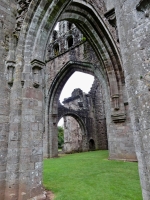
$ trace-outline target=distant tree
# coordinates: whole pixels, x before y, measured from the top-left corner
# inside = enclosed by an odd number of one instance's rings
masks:
[[[58,127],[58,148],[62,148],[62,146],[64,143],[64,131],[63,127],[59,126]]]

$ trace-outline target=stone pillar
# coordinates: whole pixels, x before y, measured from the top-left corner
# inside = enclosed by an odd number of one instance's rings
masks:
[[[12,35],[10,35],[9,40],[9,52],[7,58],[6,64],[7,78],[7,82],[8,86],[10,89],[10,97],[9,124],[8,145],[7,159],[6,176],[6,181],[5,198],[3,198],[7,200],[11,199],[16,198],[18,197],[19,177],[19,156],[20,152],[19,147],[20,147],[21,127],[21,108],[22,100],[21,98],[22,90],[20,82],[20,77],[21,71],[15,61],[16,60],[15,56],[16,42],[16,38]]]
[[[49,123],[48,138],[48,157],[50,158],[59,156],[58,155],[58,137],[57,122],[58,124],[57,114],[50,114],[49,117]]]
[[[9,37],[10,39],[10,34],[15,25],[15,18],[12,18],[12,10],[15,10],[16,3],[15,1],[1,0],[0,3],[0,45],[0,96],[0,199],[4,200],[5,190],[6,171],[7,161],[8,140],[9,130],[9,119],[10,99],[10,93],[11,91],[9,85],[8,85],[6,59],[8,62],[13,60],[7,57],[10,52],[10,44]],[[14,66],[15,62],[13,65]]]
[[[20,200],[24,196],[25,199],[37,196],[41,194],[43,190],[42,185],[42,176],[43,148],[44,114],[44,93],[43,89],[44,69],[45,63],[39,60],[35,59],[31,62],[31,71],[30,75],[25,70],[23,73],[25,78],[25,82],[22,91],[22,115],[21,128],[22,132],[20,140],[20,158],[19,163],[20,161],[19,168],[19,196]]]
[[[125,87],[123,82],[116,80],[116,78],[113,71],[109,71],[110,88],[111,94],[111,121],[107,122],[107,126],[109,146],[109,158],[112,159],[117,159],[125,160],[136,161],[137,159],[135,152],[135,149],[133,141],[133,131],[131,125],[131,120],[129,116],[128,101],[125,101],[124,97],[123,95],[125,91]],[[113,8],[114,2],[112,3],[111,4],[109,0],[108,1],[106,0],[107,4],[107,10],[108,10],[104,15],[110,24],[115,30],[116,31],[115,38],[118,46],[119,46],[119,42],[118,31],[116,15],[114,6]]]
[[[9,102],[10,89],[8,83],[7,77],[5,71],[5,65],[2,59],[0,59],[0,199],[4,199],[5,187],[6,170],[7,162],[7,156],[8,144],[9,126],[9,106],[10,100]],[[1,33],[1,29],[0,27],[0,31]],[[14,68],[14,65],[13,66]],[[7,69],[6,70],[7,72]]]
[[[20,64],[16,64],[14,79],[13,86],[12,84],[10,99],[11,97],[10,106],[10,119],[9,138],[8,145],[7,166],[5,198],[3,199],[7,200],[20,199],[20,200],[27,199],[37,196],[41,194],[43,190],[42,185],[42,172],[43,150],[43,126],[44,122],[43,101],[43,75],[44,77],[43,70],[44,63],[37,60],[35,60],[31,63],[32,65],[31,75],[29,76],[28,72],[22,75]],[[32,70],[34,71],[35,68],[39,70],[38,74],[39,78],[38,84],[35,85],[35,80],[32,74]],[[22,80],[24,76],[27,80]]]
[[[146,0],[131,0],[123,1],[115,0],[116,8],[116,14],[118,26],[120,46],[122,56],[124,72],[125,72],[125,79],[128,95],[129,106],[133,132],[134,140],[135,147],[138,160],[139,171],[142,189],[143,197],[144,200],[150,200],[150,175],[149,171],[150,167],[150,122],[150,108],[149,104],[150,100],[149,85],[149,80],[147,79],[150,69],[150,35],[149,37],[150,29],[150,2]]]
[[[21,128],[21,115],[22,97],[21,99],[22,90],[21,86],[20,77],[21,71],[17,64],[15,65],[17,66],[12,66],[11,67],[10,62],[6,62],[9,63],[9,68],[13,69],[14,67],[15,69],[14,77],[15,81],[11,82],[11,86],[10,103],[10,108],[9,125],[9,129],[8,148],[7,160],[6,177],[6,181],[5,200],[10,200],[14,198],[14,199],[18,197],[19,177],[19,168],[20,148]]]

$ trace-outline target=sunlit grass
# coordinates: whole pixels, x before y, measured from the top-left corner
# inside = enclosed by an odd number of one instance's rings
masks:
[[[94,151],[96,152],[91,152],[72,154],[64,156],[59,158],[49,159],[44,160],[44,184],[45,188],[52,191],[55,195],[55,200],[142,200],[141,190],[140,186],[137,163],[117,161],[112,161],[108,160],[108,151]]]

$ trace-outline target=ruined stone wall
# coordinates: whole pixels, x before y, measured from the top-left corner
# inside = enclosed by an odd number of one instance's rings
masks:
[[[149,165],[150,161],[149,146],[149,138],[150,126],[149,121],[150,117],[149,113],[150,113],[149,101],[150,103],[149,86],[150,50],[149,45],[150,47],[150,2],[146,0],[134,0],[118,1],[116,0],[115,3],[118,31],[119,29],[120,44],[125,75],[126,89],[127,87],[130,115],[132,124],[134,140],[135,147],[138,160],[139,170],[142,188],[143,195],[143,199],[146,200],[150,199],[150,182]]]
[[[11,36],[14,29],[15,23],[16,4],[15,0],[10,1],[8,0],[2,0],[0,3],[0,199],[4,199],[5,186],[6,172],[6,167],[8,170],[9,166],[9,161],[14,160],[14,165],[19,163],[15,160],[15,152],[19,150],[14,145],[11,151],[11,156],[7,157],[7,152],[11,150],[8,149],[9,127],[9,119],[10,107],[9,103],[10,93],[11,88],[8,84],[8,77],[9,65],[8,68],[5,64],[8,57],[8,52],[10,48],[11,44]],[[14,171],[13,167],[11,168],[12,172]]]
[[[66,21],[59,22],[59,24],[60,29],[58,30],[54,30],[50,38],[50,42],[48,46],[47,57],[47,61],[53,59],[59,55],[61,55],[67,51],[68,51],[74,47],[80,45],[84,42],[86,41],[86,40],[85,36],[83,39],[83,35],[77,28],[74,24],[71,24],[71,29],[69,29],[69,25],[67,21]],[[69,46],[69,40],[72,39],[72,44],[73,45]]]
[[[21,83],[21,78],[20,74],[22,73],[23,62],[24,56],[19,56],[19,52],[16,53],[16,49],[20,39],[19,36],[24,17],[30,1],[13,1],[2,0],[0,3],[0,37],[1,41],[0,50],[0,71],[1,75],[0,82],[1,87],[0,90],[0,109],[0,116],[0,127],[2,127],[0,134],[1,149],[0,168],[0,199],[4,199],[8,200],[13,199],[26,199],[41,194],[42,189],[40,180],[42,175],[42,165],[41,165],[43,157],[42,152],[41,126],[35,122],[40,121],[39,112],[41,105],[39,101],[38,102],[40,94],[36,91],[37,95],[35,99],[32,95],[34,93],[33,89],[29,90],[27,88],[22,92],[22,87],[24,82],[29,83],[29,79],[25,78]],[[35,169],[38,176],[38,178],[33,176]],[[38,189],[36,191],[34,185],[37,184]],[[25,38],[23,38],[21,42],[25,42]],[[20,61],[16,63],[16,57]],[[39,141],[38,135],[40,137],[41,143]],[[24,191],[23,193],[18,191],[20,190]],[[31,111],[33,115],[31,117]]]
[[[107,136],[106,119],[104,110],[103,99],[102,93],[99,81],[95,80],[89,93],[90,94],[86,94],[84,93],[80,89],[76,89],[72,92],[72,96],[64,100],[64,106],[70,109],[76,110],[80,110],[84,113],[86,109],[86,121],[90,119],[91,123],[86,123],[87,129],[87,133],[86,138],[87,136],[86,142],[87,140],[86,146],[88,147],[84,148],[82,144],[80,150],[83,151],[83,149],[91,150],[89,145],[91,139],[94,141],[95,146],[92,150],[99,149],[104,150],[108,149],[107,140]],[[74,119],[67,116],[65,118],[64,135],[67,134],[67,136],[70,132],[70,141],[74,140],[75,135],[74,133],[75,131],[78,136],[78,126],[76,126],[76,131],[74,127],[74,123],[75,125]],[[78,144],[76,147],[77,151],[79,147],[79,145]],[[65,142],[70,143],[68,142],[67,137]],[[73,126],[73,129],[72,129],[71,125]],[[72,130],[73,130],[73,134],[72,131]],[[84,134],[83,132],[82,135]],[[74,144],[69,144],[72,145]]]
[[[65,153],[81,152],[83,150],[82,145],[83,140],[82,135],[85,135],[83,134],[81,128],[79,124],[73,117],[69,116],[65,116],[64,119],[64,147],[63,149]],[[64,102],[64,107],[69,108],[69,109],[77,111],[79,108],[78,102],[83,100],[83,92],[80,90],[75,92],[78,94],[73,94],[72,92],[72,99],[70,96],[70,101],[68,97],[68,99],[64,99],[63,104]],[[76,90],[78,90],[77,88]]]
[[[81,118],[85,120],[84,121],[86,127],[87,133],[85,134],[81,128],[79,122],[78,122],[73,118],[69,116],[67,116],[63,119],[65,119],[64,124],[64,139],[65,137],[64,146],[64,150],[66,153],[69,149],[68,150],[67,146],[70,146],[70,151],[72,146],[72,152],[77,151],[85,151],[89,150],[89,140],[91,136],[93,139],[94,131],[93,127],[90,127],[90,125],[91,124],[87,123],[93,119],[93,117],[91,114],[92,110],[91,103],[89,100],[88,95],[85,94],[82,90],[78,88],[73,90],[71,97],[67,98],[64,99],[63,103],[66,108],[70,109],[70,111],[74,110],[78,112],[79,110],[79,117],[80,115],[85,117]],[[68,140],[69,138],[70,140],[70,141]],[[90,110],[91,107],[91,112]]]
[[[65,117],[64,118],[64,142],[63,151],[66,153],[70,153],[79,152],[83,151],[82,147],[82,143],[83,141],[82,136],[83,134],[79,124],[73,117],[67,116]]]
[[[99,149],[104,150],[108,149],[107,133],[106,120],[104,104],[103,92],[100,84],[98,80],[96,79],[93,84],[91,89],[89,93],[89,95],[92,101],[93,119],[93,129],[94,129],[95,126],[95,131],[93,130],[93,132],[95,136],[94,139],[96,147],[96,149]]]
[[[71,60],[72,61],[77,61],[86,62],[90,60],[90,58],[88,58],[84,57],[84,44],[80,44],[82,45],[75,47],[77,48],[72,48],[69,50],[64,53],[66,54],[61,54],[54,59],[53,59],[48,62],[47,61],[46,68],[46,79],[47,83],[46,85],[47,89],[46,87],[47,93],[48,93],[49,88],[56,75],[65,64]]]
[[[135,159],[135,154],[133,140],[133,135],[139,164],[139,169],[144,200],[150,199],[149,164],[150,159],[149,150],[149,66],[149,22],[149,0],[114,0],[115,6],[116,18],[120,44],[117,39],[116,24],[113,28],[108,22],[114,22],[114,16],[110,18],[109,13],[103,14],[107,11],[102,0],[94,0],[73,2],[75,3],[68,7],[69,0],[55,0],[51,1],[43,0],[26,1],[0,0],[0,69],[0,143],[1,150],[0,167],[0,199],[10,200],[11,199],[28,199],[36,196],[42,194],[42,170],[43,148],[42,144],[43,140],[44,122],[43,111],[46,106],[49,89],[58,74],[62,76],[61,69],[69,62],[84,62],[93,64],[93,73],[102,83],[102,87],[105,91],[104,96],[104,100],[110,157],[113,159]],[[92,49],[87,42],[71,48],[62,54],[48,62],[45,68],[45,54],[49,36],[52,28],[60,16],[59,15],[67,6],[67,10],[61,18],[68,19],[75,21],[87,36],[92,46]],[[47,113],[46,117],[50,119],[49,124],[53,126],[52,130],[56,130],[57,118],[57,112]],[[46,140],[54,144],[58,141],[55,137],[45,136]],[[128,93],[127,101],[123,98],[126,88]],[[121,50],[121,58],[117,49],[117,45]],[[110,0],[107,0],[107,9],[110,9],[109,4]],[[51,107],[57,108],[57,101]],[[9,59],[6,59],[8,52],[9,45]],[[123,72],[125,75],[125,83],[123,79]],[[66,81],[70,75],[66,74]],[[14,32],[13,37],[8,36]],[[89,71],[81,67],[83,71]],[[30,1],[32,5],[28,8]],[[123,71],[121,64],[123,60]],[[97,12],[93,12],[94,7]],[[43,147],[47,149],[47,144]],[[114,9],[111,14],[114,15]],[[14,55],[16,52],[16,59]],[[47,129],[48,125],[44,127]]]
[[[66,62],[70,60],[75,61],[92,61],[93,64],[98,63],[97,59],[88,43],[83,43],[85,44],[81,44],[80,47],[80,49],[78,45],[77,44],[76,48],[72,48],[64,52],[67,52],[65,53],[60,53],[60,55],[58,55],[59,59],[58,60],[56,55],[56,58],[53,54],[53,57],[55,57],[55,59],[52,59],[47,65],[51,66],[50,68],[48,67],[51,72],[47,72],[52,75],[51,76],[55,77],[55,76],[59,70],[58,66],[65,65]],[[117,137],[116,137],[113,135],[111,138],[112,133],[108,135],[110,135],[110,139],[111,143],[109,148],[111,149],[111,158],[115,158],[117,151],[120,159],[122,158],[124,153],[128,155],[124,156],[128,159],[136,159],[136,157],[134,155],[134,151],[133,140],[130,140],[132,137],[131,131],[127,130],[128,132],[127,134],[126,132],[126,128],[124,132],[122,132],[123,131],[119,128],[120,126],[119,124],[115,124],[111,122],[112,126],[108,127],[108,131],[112,132],[112,130],[116,130],[114,132],[115,135],[117,129]],[[123,145],[122,143],[119,138],[120,138],[123,133],[124,133],[123,140],[124,138]],[[112,102],[113,108],[114,106],[114,102]],[[120,150],[120,152],[118,152],[118,146]],[[113,144],[117,142],[118,144],[115,145]],[[120,125],[123,126],[127,126],[123,124]],[[130,152],[130,156],[128,152],[128,150]],[[51,77],[51,81],[53,80]],[[130,149],[128,148],[130,145]],[[123,103],[122,106],[124,106]],[[126,137],[126,142],[125,140]],[[125,145],[125,150],[124,148]],[[112,127],[113,125],[113,129]]]
[[[124,86],[120,86],[120,92],[119,96],[115,96],[111,98],[106,93],[103,85],[102,89],[104,92],[104,108],[106,116],[107,132],[108,142],[109,140],[108,148],[110,151],[110,159],[121,159],[136,160],[136,157],[133,142],[133,137],[132,132],[131,123],[129,119],[129,110],[125,109],[126,105],[126,101],[125,97],[126,89]],[[49,53],[46,55],[52,55],[52,57],[50,56],[46,66],[46,95],[55,77],[62,68],[69,62],[85,62],[92,63],[96,70],[92,69],[92,70],[99,81],[103,80],[99,77],[99,73],[104,73],[96,71],[100,68],[100,63],[97,58],[92,48],[87,41],[85,42],[81,41],[74,44],[71,48],[60,51],[60,54],[56,56],[51,54],[52,50],[52,45],[50,44],[48,48]],[[105,121],[101,124],[95,125],[95,131],[98,132],[99,128],[105,130]],[[107,144],[104,145],[100,139],[96,138],[97,141],[99,141],[97,146],[101,145],[101,149],[106,148]],[[97,106],[101,103],[98,97],[95,101]],[[47,136],[45,133],[44,139],[45,143],[44,146],[46,147]],[[96,114],[98,122],[100,117],[98,113]],[[76,42],[79,36],[79,33],[76,37]],[[61,40],[61,38],[56,39],[62,44],[59,40]],[[95,124],[91,120],[90,124]],[[110,86],[113,87],[113,81]],[[100,112],[96,108],[95,111]],[[94,118],[92,115],[91,119]],[[106,135],[104,137],[106,140]],[[65,81],[67,81],[68,77]],[[114,88],[111,89],[114,90]],[[67,73],[66,76],[67,78]],[[127,121],[126,119],[127,116]]]

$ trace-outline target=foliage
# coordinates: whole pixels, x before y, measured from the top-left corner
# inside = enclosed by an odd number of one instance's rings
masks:
[[[86,40],[86,37],[82,37],[81,40],[83,42],[87,41]]]
[[[138,172],[138,164],[134,162],[130,162],[116,161],[108,160],[108,151],[95,151],[93,152],[79,153],[62,156],[63,157],[52,159],[48,159],[44,160],[44,185],[47,189],[52,191],[55,195],[55,200],[118,200],[142,200],[140,184]]]
[[[62,148],[62,146],[64,143],[64,131],[63,127],[59,126],[58,127],[58,148]]]

